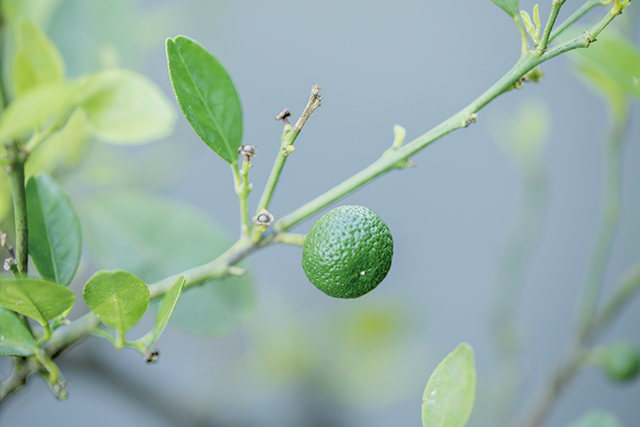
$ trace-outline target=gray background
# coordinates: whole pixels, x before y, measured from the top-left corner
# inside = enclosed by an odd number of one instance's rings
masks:
[[[570,340],[576,296],[584,278],[599,215],[603,138],[607,129],[604,105],[573,76],[567,57],[543,65],[544,81],[501,96],[478,114],[478,124],[447,136],[413,158],[419,166],[380,177],[339,203],[366,205],[383,218],[394,233],[395,253],[392,270],[376,292],[354,302],[326,298],[308,283],[301,268],[299,248],[275,246],[252,255],[250,263],[256,282],[258,307],[254,318],[229,339],[207,341],[169,328],[158,343],[163,353],[159,363],[148,367],[130,350],[119,351],[94,338],[69,353],[59,364],[70,382],[68,402],[56,402],[41,379],[34,378],[0,410],[2,426],[66,425],[79,426],[165,426],[178,425],[265,426],[337,425],[360,426],[420,426],[421,393],[434,366],[462,340],[474,347],[480,385],[471,426],[492,425],[487,389],[493,374],[489,317],[498,260],[514,219],[520,179],[488,132],[487,118],[512,111],[532,97],[542,99],[552,115],[552,130],[544,161],[549,180],[549,200],[540,241],[529,268],[518,305],[519,318],[526,332],[524,362],[526,377],[523,407],[527,409]],[[296,142],[297,151],[288,161],[272,204],[272,213],[279,218],[376,160],[392,141],[394,123],[407,128],[407,140],[417,137],[468,104],[507,71],[519,56],[520,39],[509,17],[487,0],[479,1],[311,2],[289,1],[91,1],[64,0],[52,20],[48,32],[60,46],[72,76],[100,69],[100,51],[106,47],[119,53],[121,64],[149,75],[172,97],[164,53],[164,39],[181,33],[196,39],[222,61],[236,82],[244,110],[244,142],[260,147],[252,172],[252,212],[278,147],[281,127],[272,117],[287,106],[297,116],[305,104],[313,82],[322,86],[323,102]],[[270,380],[253,343],[267,324],[273,334],[299,321],[305,339],[315,343],[323,333],[322,319],[375,304],[395,304],[405,316],[406,331],[391,361],[390,386],[374,388],[375,396],[340,404],[298,378]],[[143,158],[153,152],[161,159],[156,168],[175,182],[160,189],[166,195],[195,205],[233,232],[237,229],[237,204],[228,167],[207,148],[180,115],[176,133],[166,141],[139,148],[105,147],[122,158]],[[617,413],[625,426],[639,425],[640,382],[622,386],[611,385],[597,368],[579,375],[551,414],[548,426],[564,426],[590,408],[597,407]],[[640,111],[635,103],[625,150],[623,217],[606,277],[606,291],[640,256],[640,128]],[[624,336],[640,346],[640,299],[636,298],[603,337],[603,344]],[[294,230],[304,234],[314,221],[309,219]],[[153,186],[139,177],[130,185]],[[564,17],[580,2],[568,2]],[[521,1],[521,8],[531,10],[533,2]],[[551,2],[543,2],[542,12],[545,17]],[[153,322],[145,317],[142,330]]]

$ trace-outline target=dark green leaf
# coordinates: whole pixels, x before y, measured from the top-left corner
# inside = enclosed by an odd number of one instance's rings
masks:
[[[186,281],[185,277],[181,276],[164,296],[159,308],[154,326],[148,341],[146,343],[147,350],[153,347],[164,330],[174,310],[182,292],[183,287]]]
[[[6,140],[16,137],[21,136],[46,123],[55,115],[61,113],[64,108],[70,105],[72,95],[74,95],[76,88],[75,86],[67,83],[53,83],[55,84],[40,85],[26,92],[7,106],[0,119],[0,140],[3,144]]]
[[[592,409],[586,413],[579,419],[568,426],[569,427],[622,427],[622,425],[619,421],[616,416],[608,412],[599,410]]]
[[[123,337],[125,332],[134,326],[140,319],[148,307],[150,295],[149,290],[144,282],[132,274],[125,271],[99,271],[93,275],[85,285],[83,292],[83,298],[94,314],[105,324],[113,328]]]
[[[229,248],[232,242],[217,224],[210,218],[188,206],[141,192],[121,192],[94,197],[89,202],[79,205],[83,224],[86,228],[85,239],[95,260],[102,269],[123,268],[134,273],[149,284],[213,260]],[[232,276],[189,289],[183,293],[171,317],[171,322],[197,333],[211,335],[227,334],[254,309],[254,297],[252,282],[248,274],[240,277]]]
[[[69,311],[75,301],[75,297],[72,291],[64,286],[58,284],[37,279],[3,279],[0,285],[0,305],[19,313],[34,319],[44,326],[51,320]]]
[[[63,59],[55,46],[43,32],[25,18],[21,16],[15,23],[16,38],[18,43],[18,49],[14,57],[13,70],[13,78],[16,97],[19,96],[30,89],[39,85],[63,82],[65,72]]]
[[[15,314],[10,310],[0,307],[0,356],[30,356],[36,353],[38,350],[35,339]]]
[[[182,111],[189,122],[196,132],[209,147],[230,164],[238,159],[238,151],[242,138],[242,112],[239,98],[234,85],[228,73],[219,61],[196,42],[183,36],[179,36],[174,39],[167,39],[167,53],[169,72],[173,88]]]
[[[63,188],[49,175],[43,173],[29,179],[26,186],[27,206],[29,230],[29,252],[38,271],[43,278],[67,286],[71,281],[78,267],[81,251],[81,230],[79,220],[71,203]]]
[[[490,0],[495,4],[502,9],[513,18],[517,18],[519,11],[518,0]]]
[[[158,86],[145,76],[129,70],[119,69],[109,69],[83,79],[81,97],[78,101],[85,110],[94,135],[103,141],[118,144],[136,144],[143,143],[168,136],[173,130],[176,119],[174,111],[169,100]]]
[[[476,374],[472,347],[463,342],[439,364],[429,379],[423,395],[422,414],[423,427],[461,427],[465,426],[471,414],[475,400]]]

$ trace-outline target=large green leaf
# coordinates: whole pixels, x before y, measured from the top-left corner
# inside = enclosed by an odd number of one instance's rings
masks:
[[[9,139],[20,136],[29,132],[38,127],[44,127],[53,116],[62,112],[64,108],[70,105],[71,96],[75,93],[75,85],[64,83],[57,83],[38,86],[26,92],[9,104],[4,111],[0,120],[0,143],[3,143]]]
[[[65,285],[70,283],[77,269],[80,260],[81,248],[81,231],[79,219],[64,189],[49,175],[43,173],[29,179],[26,186],[28,221],[30,231],[29,236],[29,252],[38,271],[43,278]]]
[[[502,9],[508,14],[515,19],[518,15],[518,11],[519,7],[518,4],[518,0],[490,0],[495,4]]]
[[[622,425],[619,421],[616,416],[608,412],[599,410],[592,409],[586,413],[579,419],[569,425],[568,427],[622,427]]]
[[[39,85],[63,82],[65,72],[63,59],[55,46],[43,32],[25,18],[21,17],[15,22],[15,27],[18,49],[14,57],[13,70],[13,80],[15,93],[18,97],[30,89]]]
[[[99,271],[93,275],[85,285],[83,292],[83,298],[94,314],[105,324],[113,328],[123,337],[125,332],[134,326],[140,319],[147,309],[150,297],[149,290],[144,282],[129,272],[123,271]]]
[[[93,197],[88,202],[78,205],[85,230],[85,239],[93,257],[99,266],[106,269],[123,268],[134,273],[149,284],[213,260],[230,247],[231,241],[223,231],[208,217],[190,207],[141,192],[120,191],[116,193]],[[230,332],[254,310],[254,296],[251,278],[245,275],[240,277],[231,276],[221,280],[211,281],[183,292],[171,318],[171,322],[196,333],[208,335],[224,335]]]
[[[235,87],[227,71],[217,59],[194,40],[181,36],[168,40],[166,45],[169,72],[173,88],[182,112],[196,132],[209,147],[230,164],[238,159],[238,151],[242,138],[242,112],[239,98]]]
[[[34,338],[25,326],[11,310],[0,307],[0,356],[30,356],[36,353],[38,349],[36,342]]]
[[[0,286],[0,305],[19,313],[34,319],[42,325],[47,325],[49,321],[69,311],[75,302],[75,297],[72,291],[64,286],[58,284],[37,279],[2,279]]]
[[[156,84],[143,75],[124,69],[108,69],[83,79],[81,83],[81,89],[79,103],[85,110],[94,135],[103,141],[118,144],[139,144],[168,136],[173,130],[176,119],[174,110],[166,96]]]
[[[181,276],[174,284],[162,299],[153,329],[148,337],[143,337],[147,349],[151,349],[155,344],[166,327],[179,299],[186,281],[185,277]]]
[[[461,427],[465,426],[471,414],[475,400],[476,374],[472,347],[463,342],[438,365],[428,381],[423,395],[422,414],[423,427]]]

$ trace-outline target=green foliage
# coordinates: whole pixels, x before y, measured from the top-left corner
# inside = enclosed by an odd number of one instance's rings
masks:
[[[182,112],[196,132],[209,147],[226,161],[231,164],[237,160],[242,138],[242,109],[236,89],[227,71],[217,59],[196,42],[183,36],[179,36],[173,39],[168,39],[166,43],[169,72],[173,88]]]
[[[30,356],[36,354],[38,349],[35,339],[30,332],[14,313],[10,310],[0,307],[0,356]]]
[[[125,271],[99,271],[93,275],[85,285],[83,292],[83,298],[94,314],[105,324],[113,328],[118,332],[120,340],[124,340],[124,334],[138,322],[147,309],[150,297],[149,290],[144,282],[132,274]]]
[[[208,217],[190,207],[142,192],[120,191],[116,193],[100,195],[80,205],[81,217],[86,228],[86,240],[93,256],[100,267],[108,269],[122,268],[135,274],[150,284],[177,273],[211,261],[228,249],[232,242],[219,226]],[[221,280],[211,280],[191,289],[182,296],[171,318],[172,323],[190,331],[204,335],[227,335],[254,310],[254,292],[251,277],[245,275],[240,277],[231,276]]]
[[[338,298],[357,298],[373,290],[386,276],[391,266],[393,255],[393,240],[390,230],[384,221],[368,208],[360,206],[340,206],[328,212],[316,221],[306,237],[303,248],[302,266],[310,282],[327,295]]]
[[[599,37],[598,41],[585,50],[578,50],[570,56],[577,62],[576,72],[585,82],[605,99],[614,109],[614,114],[620,114],[623,107],[625,95],[631,95],[640,98],[640,50],[631,42],[619,34],[613,33],[606,33]]]
[[[76,90],[76,86],[68,83],[61,82],[57,83],[38,86],[30,90],[14,100],[3,112],[0,122],[0,141],[6,141],[13,138],[23,136],[41,125],[48,123],[53,116],[61,113],[64,108],[69,106],[72,98]]]
[[[516,18],[518,15],[518,0],[491,0],[492,2],[503,10],[513,18]]]
[[[586,413],[579,419],[567,426],[568,427],[622,427],[622,425],[614,414],[604,411],[592,409]]]
[[[15,22],[15,27],[18,49],[14,57],[13,70],[14,94],[19,97],[30,89],[42,85],[59,83],[64,80],[65,71],[63,59],[54,44],[34,25],[25,18],[21,17]]]
[[[29,252],[38,271],[43,278],[67,286],[71,281],[79,264],[81,252],[81,232],[79,219],[65,191],[52,177],[43,173],[29,179],[26,186],[28,222],[30,228],[29,241]]]
[[[144,337],[139,340],[144,345],[147,350],[151,349],[155,344],[166,327],[179,299],[186,281],[185,277],[181,276],[174,284],[162,299],[152,331]]]
[[[603,362],[603,367],[605,372],[610,379],[617,382],[626,382],[636,378],[640,370],[640,353],[634,345],[626,342],[620,342],[607,348]]]
[[[68,314],[75,301],[75,296],[73,292],[64,286],[58,284],[37,279],[2,279],[0,286],[0,305],[31,318],[35,320],[48,330],[48,322],[59,316]]]
[[[174,111],[168,99],[157,85],[144,76],[129,70],[121,69],[108,69],[82,79],[80,85],[80,92],[78,96],[78,104],[85,110],[93,135],[105,142],[120,144],[135,144],[142,143],[168,136],[173,130],[176,118]]]
[[[428,381],[423,395],[422,414],[423,427],[462,427],[466,425],[474,406],[476,383],[476,374],[472,347],[463,342],[438,365]]]

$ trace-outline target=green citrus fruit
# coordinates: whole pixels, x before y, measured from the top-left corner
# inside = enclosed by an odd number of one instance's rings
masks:
[[[603,367],[608,377],[615,381],[621,382],[628,381],[637,376],[640,370],[640,355],[637,349],[633,345],[622,342],[611,346],[606,351]]]
[[[338,298],[357,298],[373,290],[386,276],[391,266],[393,253],[393,240],[389,229],[383,220],[368,208],[360,206],[340,206],[330,211],[317,220],[306,237],[303,248],[302,266],[310,282],[327,295]]]

